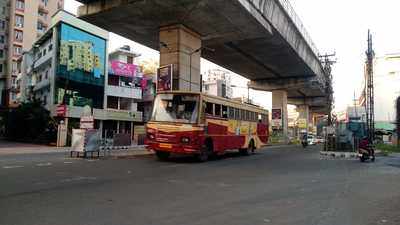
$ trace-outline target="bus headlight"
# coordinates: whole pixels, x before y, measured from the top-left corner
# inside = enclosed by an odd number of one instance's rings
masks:
[[[190,142],[190,138],[186,137],[182,137],[181,140],[182,143],[189,143]]]

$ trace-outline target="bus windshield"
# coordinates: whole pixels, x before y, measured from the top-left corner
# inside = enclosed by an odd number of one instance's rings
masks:
[[[166,122],[195,123],[197,122],[198,115],[199,101],[199,95],[183,94],[158,94],[156,98],[154,103],[154,107],[151,120],[154,121]]]

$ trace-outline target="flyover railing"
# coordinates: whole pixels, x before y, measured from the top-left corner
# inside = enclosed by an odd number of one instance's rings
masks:
[[[307,31],[302,22],[290,3],[289,0],[278,0],[289,16],[303,37],[314,53],[317,57],[319,56],[319,52],[315,44],[312,40],[310,35]]]

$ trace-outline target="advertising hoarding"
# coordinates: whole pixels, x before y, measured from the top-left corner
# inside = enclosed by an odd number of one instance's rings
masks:
[[[137,74],[137,65],[131,64],[126,63],[115,60],[112,60],[110,63],[109,69],[110,74],[112,74],[120,76],[131,77],[135,77]]]
[[[64,23],[60,27],[60,36],[57,75],[66,78],[66,79],[76,81],[80,83],[84,83],[101,86],[105,86],[104,85],[106,50],[106,40],[103,39]]]
[[[173,71],[173,64],[165,66],[159,68],[158,70],[157,77],[157,84],[156,82],[157,88],[156,86],[157,92],[164,91],[171,91],[172,89]]]
[[[281,127],[282,125],[282,109],[280,108],[274,108],[276,109],[272,109],[272,122],[271,120],[272,124],[272,127]]]

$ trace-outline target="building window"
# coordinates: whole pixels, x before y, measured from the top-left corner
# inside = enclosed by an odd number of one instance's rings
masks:
[[[24,1],[22,0],[17,0],[16,3],[16,9],[19,10],[24,10],[25,6]]]
[[[15,30],[14,35],[15,33],[14,37],[15,35],[15,41],[19,42],[23,42],[23,32],[18,30]]]
[[[0,20],[0,27],[3,31],[4,30],[6,26],[6,22],[4,20]]]
[[[17,62],[13,61],[15,62],[12,62],[12,72],[14,73],[18,71],[18,66]]]
[[[39,13],[38,11],[39,16],[45,18],[43,19],[47,19],[47,13],[44,12],[39,10]]]
[[[2,49],[0,49],[0,58],[3,58],[4,56],[4,50]]]
[[[47,96],[45,96],[47,95],[43,96],[43,104],[46,105],[47,105]]]
[[[119,77],[114,75],[109,74],[108,79],[108,85],[117,86],[119,86]]]
[[[0,64],[0,73],[4,72],[3,71],[3,64]]]
[[[4,43],[5,41],[5,36],[4,35],[0,35],[0,43]]]
[[[48,46],[48,50],[49,52],[52,51],[53,47],[53,44],[51,44]]]
[[[46,28],[45,27],[43,23],[39,22],[37,24],[37,30],[40,31],[44,32]]]
[[[19,15],[15,15],[15,26],[18,27],[23,28],[24,26],[24,17]]]
[[[127,56],[127,63],[129,64],[133,64],[133,57],[131,56]]]
[[[46,7],[48,3],[48,0],[41,0],[42,4],[43,3]]]
[[[129,110],[131,109],[130,105],[131,107],[131,99],[127,98],[120,98],[120,110]]]
[[[45,73],[45,79],[48,79],[48,70],[46,70]]]
[[[20,46],[14,46],[14,55],[21,55],[22,53],[22,47]]]
[[[47,50],[45,48],[43,51],[43,55],[44,57],[47,53]]]
[[[111,96],[107,96],[107,108],[114,109],[118,109],[118,97]]]

